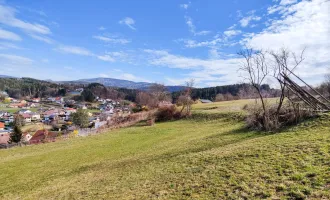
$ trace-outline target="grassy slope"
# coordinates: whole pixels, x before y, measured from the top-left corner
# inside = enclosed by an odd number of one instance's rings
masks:
[[[330,125],[328,116],[305,123],[296,128],[287,130],[280,134],[265,134],[244,130],[243,123],[232,120],[230,116],[222,115],[222,118],[205,120],[201,118],[173,122],[159,123],[152,127],[132,127],[114,131],[107,134],[59,142],[0,151],[0,199],[12,199],[18,197],[29,199],[46,198],[81,198],[98,199],[102,198],[121,199],[148,199],[152,198],[169,199],[184,199],[245,198],[289,198],[308,197],[313,199],[330,198]],[[200,111],[211,105],[198,105]]]

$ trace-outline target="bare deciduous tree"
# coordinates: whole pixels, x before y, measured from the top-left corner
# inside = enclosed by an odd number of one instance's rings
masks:
[[[287,87],[287,83],[285,79],[284,80],[283,75],[288,76],[289,76],[296,67],[304,60],[303,56],[305,49],[301,52],[301,53],[298,58],[295,53],[293,53],[288,50],[284,48],[283,48],[278,52],[271,51],[270,54],[274,59],[273,73],[273,77],[278,81],[280,88],[280,95],[279,102],[277,106],[276,116],[278,117],[280,111],[283,104],[285,98],[285,94]]]
[[[162,84],[158,84],[156,83],[152,85],[148,88],[149,92],[160,102],[165,101],[171,101],[171,95],[168,91],[166,87]]]
[[[249,85],[247,85],[243,87],[238,91],[238,97],[241,99],[248,99],[257,98],[257,95],[255,89]]]
[[[328,71],[329,71],[325,76],[326,82],[326,83],[330,84],[330,69],[330,67]]]
[[[237,53],[244,58],[244,61],[240,69],[244,73],[243,78],[249,82],[256,91],[261,101],[263,110],[264,112],[264,121],[266,122],[267,119],[266,114],[267,113],[265,100],[262,94],[262,89],[261,87],[265,80],[265,78],[270,74],[268,66],[266,62],[266,54],[265,52],[261,50],[255,51],[252,49],[246,48],[248,49],[242,50],[241,51]]]
[[[190,79],[190,80],[186,82],[186,88],[183,94],[179,96],[178,101],[177,99],[177,104],[178,106],[182,106],[181,113],[185,110],[186,110],[186,114],[189,115],[191,112],[191,107],[193,103],[193,101],[191,97],[192,90],[195,82],[194,79]]]
[[[157,107],[158,101],[150,94],[146,92],[139,92],[136,97],[136,102],[142,106],[148,106],[149,108],[153,108]]]
[[[215,100],[216,102],[225,101],[225,98],[223,94],[217,94],[215,98]]]

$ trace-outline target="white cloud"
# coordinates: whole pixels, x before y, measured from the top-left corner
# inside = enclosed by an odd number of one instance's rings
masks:
[[[95,54],[87,49],[82,47],[72,46],[60,46],[57,48],[53,50],[55,50],[62,53],[77,54],[75,55],[90,56],[96,58],[103,61],[110,62],[121,61],[130,63],[128,58],[128,54],[125,53],[120,51],[116,52],[106,52],[102,55],[99,55]]]
[[[102,73],[98,75],[100,76],[98,77],[104,78],[108,78],[110,77],[106,74]]]
[[[164,50],[155,50],[147,49],[143,50],[150,55],[148,58],[149,64],[161,67],[176,68],[181,69],[192,70],[192,72],[184,75],[185,78],[176,79],[167,78],[167,80],[174,84],[182,83],[187,79],[193,78],[199,83],[205,83],[209,81],[221,81],[225,84],[231,84],[236,83],[240,81],[240,77],[237,75],[239,67],[241,63],[241,58],[213,59],[206,59],[194,58],[171,54]]]
[[[211,33],[211,31],[208,31],[204,30],[202,31],[196,32],[195,35],[207,35]]]
[[[239,30],[235,30],[230,28],[223,33],[216,34],[212,39],[204,41],[200,41],[189,39],[182,39],[176,40],[176,41],[184,43],[185,47],[189,48],[206,47],[213,48],[218,48],[221,46],[233,46],[237,44],[237,42],[231,41],[228,40],[233,37],[242,33],[243,32]]]
[[[3,64],[17,64],[28,65],[32,63],[34,61],[31,59],[26,57],[20,56],[9,54],[0,54],[0,63]]]
[[[102,31],[106,30],[106,28],[102,26],[98,28],[101,32]]]
[[[49,28],[43,25],[36,23],[32,23],[26,22],[17,18],[16,17],[15,15],[17,11],[13,8],[7,6],[1,5],[0,6],[0,23],[13,27],[19,28],[27,32],[31,32],[41,34],[50,34],[51,32]]]
[[[233,30],[228,30],[224,32],[224,35],[227,37],[232,37],[238,35],[242,33],[243,32],[239,30],[235,30],[231,29]]]
[[[185,47],[189,48],[204,47],[212,47],[218,44],[218,43],[223,41],[223,39],[218,37],[217,37],[213,39],[212,40],[199,42],[194,40],[181,40],[185,43]]]
[[[212,32],[210,31],[205,31],[207,30],[200,31],[196,31],[196,28],[191,17],[187,16],[185,16],[186,23],[188,27],[190,32],[194,35],[197,36],[204,35],[208,35],[208,34]]]
[[[288,5],[292,4],[297,3],[297,0],[281,0],[280,5]]]
[[[135,23],[134,19],[133,19],[129,17],[126,17],[119,21],[119,24],[122,24],[126,25],[133,30],[135,30],[137,29],[133,26]]]
[[[124,73],[120,75],[119,74],[119,79],[130,80],[130,81],[141,82],[151,82],[146,79],[139,77],[136,76],[132,74],[128,73]]]
[[[105,52],[105,54],[100,56],[96,56],[99,57],[97,58],[104,61],[113,62],[117,61],[122,62],[128,63],[132,64],[132,62],[136,61],[136,57],[134,57],[134,58],[127,53],[122,51],[119,51],[115,52]]]
[[[195,29],[196,29],[191,18],[187,16],[185,16],[186,24],[188,25],[190,32],[195,33]]]
[[[257,21],[261,20],[261,17],[257,16],[256,16],[253,14],[249,16],[243,18],[239,21],[242,27],[247,27],[250,23],[252,21]]]
[[[106,78],[111,78],[127,80],[137,82],[150,82],[150,81],[141,77],[139,77],[130,73],[122,73],[123,72],[120,70],[112,70],[116,72],[112,73],[108,73],[110,74],[105,73],[101,73],[100,72],[99,77]],[[121,72],[121,73],[117,73],[120,72]]]
[[[98,59],[109,62],[113,62],[116,60],[114,58],[109,55],[103,55],[101,56],[97,56]]]
[[[39,35],[33,34],[29,34],[30,36],[31,37],[35,39],[49,44],[53,44],[55,42],[53,40],[47,37]]]
[[[15,44],[4,42],[0,42],[0,49],[23,49],[20,47],[15,45]]]
[[[112,38],[104,36],[93,36],[93,38],[106,42],[110,43],[119,44],[125,44],[130,43],[130,40],[119,38]]]
[[[305,56],[305,61],[296,69],[298,74],[305,78],[309,83],[314,84],[321,82],[323,78],[322,73],[326,71],[330,64],[330,42],[329,38],[330,34],[330,16],[329,11],[330,5],[330,1],[326,0],[315,0],[311,1],[304,1],[284,7],[281,7],[278,11],[281,16],[278,20],[272,20],[269,25],[269,26],[259,33],[252,34],[244,39],[244,43],[254,48],[262,49],[277,50],[283,47],[287,48],[292,51],[299,53],[306,47]]]
[[[20,36],[12,32],[4,30],[0,28],[0,39],[12,40],[13,41],[18,41],[22,40]]]
[[[41,61],[44,63],[49,63],[49,60],[47,59],[42,59]]]
[[[190,3],[188,4],[180,4],[180,7],[187,10],[190,5]]]
[[[91,56],[95,55],[88,50],[84,48],[75,46],[61,46],[56,49],[54,50],[56,50],[63,53],[67,53],[79,55],[87,56]]]

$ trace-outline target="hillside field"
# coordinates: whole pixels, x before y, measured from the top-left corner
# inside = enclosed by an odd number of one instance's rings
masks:
[[[101,135],[73,139],[52,143],[0,150],[0,199],[289,199],[330,199],[330,116],[326,114],[275,134],[252,131],[244,128],[244,123],[241,119],[241,107],[254,100],[242,100],[238,101],[194,105],[194,114],[192,118],[172,122],[158,123],[151,127],[147,126],[137,126],[115,130]]]

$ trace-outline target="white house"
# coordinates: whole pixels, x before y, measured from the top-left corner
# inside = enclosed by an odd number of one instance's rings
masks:
[[[30,123],[32,120],[32,118],[30,114],[22,114],[23,117],[26,123]]]
[[[33,97],[32,102],[37,103],[41,102],[40,101],[40,98],[34,98]]]
[[[22,114],[29,114],[33,112],[27,109],[23,109],[21,110],[17,113]]]
[[[26,142],[30,141],[31,137],[32,139],[32,135],[28,133],[24,134],[23,135],[22,140],[24,141],[22,142]]]
[[[32,121],[36,121],[41,119],[40,114],[36,113],[31,113],[30,116],[31,114],[31,119]]]
[[[9,116],[8,119],[9,124],[10,122],[14,122],[14,116]]]

